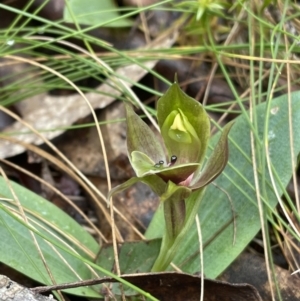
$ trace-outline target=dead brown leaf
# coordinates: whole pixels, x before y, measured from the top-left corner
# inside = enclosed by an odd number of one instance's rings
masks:
[[[153,296],[157,298],[161,301],[200,301],[200,277],[182,273],[177,273],[167,272],[165,273],[156,273],[132,275],[123,275],[122,278],[127,281],[150,293]],[[221,281],[205,279],[204,282],[204,297],[203,301],[262,301],[262,300],[257,291],[252,285],[246,284],[233,284]]]
[[[154,297],[161,301],[200,301],[200,287],[201,279],[200,277],[182,273],[170,272],[165,272],[163,273],[153,273],[122,275],[121,278],[150,294]],[[204,296],[203,301],[263,301],[255,288],[248,284],[233,284],[221,281],[204,279]],[[38,287],[31,289],[35,292],[39,293],[51,290],[64,289],[90,285],[94,285],[104,283],[114,283],[119,282],[115,279],[110,277],[105,277],[100,279],[94,279],[73,283],[43,287]],[[117,300],[116,295],[112,295],[112,291],[101,292],[109,294],[106,299],[112,300]]]

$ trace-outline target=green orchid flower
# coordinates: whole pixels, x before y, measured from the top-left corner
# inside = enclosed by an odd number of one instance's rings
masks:
[[[175,82],[158,101],[157,108],[157,118],[162,137],[156,136],[149,127],[134,111],[130,105],[126,104],[127,130],[127,141],[128,157],[137,176],[111,190],[109,197],[116,193],[126,189],[138,181],[142,182],[150,186],[153,191],[158,194],[163,204],[166,228],[163,239],[160,253],[152,270],[157,271],[166,269],[172,260],[179,245],[186,232],[193,223],[206,186],[214,180],[224,169],[228,160],[228,144],[227,137],[232,123],[225,126],[219,140],[206,164],[202,167],[208,145],[210,134],[210,123],[208,115],[202,105],[194,99],[185,94]],[[192,193],[198,195],[196,202],[189,202],[188,199]]]

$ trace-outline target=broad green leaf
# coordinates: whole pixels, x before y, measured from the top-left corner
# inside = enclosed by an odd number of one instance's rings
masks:
[[[79,24],[90,25],[97,25],[102,26],[102,24],[107,27],[125,27],[132,26],[132,23],[129,19],[121,18],[114,1],[110,0],[90,0],[87,2],[80,0],[69,0],[69,7],[66,4],[64,12],[64,20],[67,22],[74,23],[73,15]],[[70,13],[69,9],[72,11]]]
[[[258,232],[260,228],[260,224],[255,191],[253,166],[251,158],[250,133],[250,127],[244,115],[236,119],[229,135],[229,163],[221,175],[216,179],[215,183],[228,193],[233,203],[236,219],[236,242],[233,246],[233,227],[232,222],[233,218],[231,208],[226,194],[213,185],[208,186],[198,212],[200,218],[204,249],[204,272],[207,277],[214,278],[224,271],[228,266],[243,250]],[[287,95],[272,100],[270,117],[268,121],[265,120],[266,110],[266,104],[258,105],[256,111],[259,142],[261,147],[260,152],[257,156],[261,156],[265,151],[262,139],[265,122],[268,122],[269,136],[268,144],[269,148],[269,154],[274,170],[280,179],[281,186],[276,183],[278,191],[282,193],[281,187],[286,187],[292,175],[289,126],[288,103]],[[175,263],[186,272],[194,273],[200,270],[199,255],[198,234],[194,225],[186,235],[183,243],[176,256]],[[292,100],[292,115],[294,151],[296,155],[300,153],[300,92],[295,92],[291,94]],[[269,176],[263,181],[260,171],[265,170],[268,176],[267,167],[258,165],[257,169],[261,187],[266,183],[266,192],[263,200],[272,208],[276,207],[277,201]],[[162,210],[157,211],[146,233],[148,239],[162,236],[164,222]],[[220,135],[215,135],[211,140],[211,146],[216,145]],[[196,201],[193,193],[188,201],[192,202]]]
[[[161,241],[160,239],[156,239],[149,241],[128,242],[119,245],[119,256],[120,268],[121,274],[142,273],[145,272],[149,272],[159,252]],[[107,244],[102,247],[97,258],[96,263],[107,270],[112,270],[115,268],[115,264],[114,253],[112,244]]]
[[[30,224],[45,236],[70,249],[72,249],[84,258],[92,261],[99,248],[97,242],[83,228],[64,212],[48,201],[17,184],[11,181],[10,184],[25,211]],[[44,266],[27,227],[22,224],[19,220],[19,216],[15,217],[7,213],[6,209],[15,214],[19,211],[15,201],[8,201],[3,198],[14,199],[6,181],[0,176],[0,238],[1,244],[0,261],[33,279],[44,284],[51,284],[51,281],[45,270]],[[35,235],[40,248],[51,271],[57,283],[62,283],[75,281],[80,279],[87,279],[91,278],[91,272],[83,262],[62,250],[55,247],[54,248],[38,235]],[[99,297],[100,295],[89,287],[82,287],[69,290],[73,294],[92,297]],[[73,271],[67,266],[64,260],[72,267]],[[58,255],[54,249],[60,253]]]

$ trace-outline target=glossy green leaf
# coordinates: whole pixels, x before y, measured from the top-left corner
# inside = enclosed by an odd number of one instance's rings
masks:
[[[64,20],[67,22],[74,23],[73,15],[79,24],[88,25],[94,25],[110,27],[117,27],[132,26],[132,23],[129,19],[121,18],[116,6],[113,0],[89,0],[87,6],[87,2],[80,0],[69,0],[68,2],[69,4],[65,6],[64,13]]]
[[[226,194],[213,185],[208,186],[198,212],[200,217],[204,248],[204,272],[207,277],[214,278],[220,274],[244,249],[258,232],[260,228],[260,223],[257,205],[253,166],[251,157],[250,128],[248,121],[244,116],[240,116],[235,122],[229,135],[229,162],[224,171],[215,181],[218,186],[227,192],[233,203],[236,219],[236,242],[233,246],[233,238],[234,232],[232,223],[233,219],[231,208]],[[281,185],[277,184],[278,191],[282,194],[282,187],[286,187],[292,175],[289,126],[288,103],[287,95],[272,100],[270,117],[268,121],[269,137],[268,141],[270,159],[274,169],[280,180]],[[199,248],[197,231],[195,226],[188,231],[175,259],[175,263],[186,272],[192,273],[199,272]],[[300,92],[291,93],[292,102],[291,106],[294,143],[294,152],[296,156],[300,151]],[[265,185],[266,193],[262,197],[269,206],[274,208],[278,202],[269,177],[267,167],[258,164],[257,169],[260,186]],[[257,156],[264,154],[263,130],[265,125],[266,104],[260,104],[256,109],[258,136],[257,145],[261,147]],[[162,237],[164,221],[162,210],[159,210],[154,217],[146,234],[147,238]],[[186,202],[197,202],[197,196],[192,194]],[[220,135],[212,137],[211,146],[216,145]],[[263,179],[261,175],[262,170],[266,171],[267,178]]]
[[[84,258],[92,261],[99,248],[97,242],[78,224],[70,217],[54,205],[37,195],[15,183],[10,182],[11,186],[22,205],[26,213],[26,215],[31,225],[45,236],[79,254]],[[13,213],[20,212],[15,201],[8,201],[3,198],[14,199],[7,183],[1,176],[0,178],[0,185],[1,189],[0,196],[0,236],[1,244],[0,261],[33,279],[44,284],[51,284],[51,281],[45,270],[45,268],[34,244],[33,239],[27,227],[22,224],[17,217],[10,215],[6,210]],[[39,236],[35,235],[40,248],[51,271],[57,283],[61,283],[70,282],[82,279],[89,279],[91,276],[91,272],[83,262],[64,251],[55,247],[53,248],[49,243]],[[93,297],[99,297],[100,295],[92,289],[87,287],[79,287],[68,291],[78,295]],[[64,260],[72,267],[73,271],[67,266]]]

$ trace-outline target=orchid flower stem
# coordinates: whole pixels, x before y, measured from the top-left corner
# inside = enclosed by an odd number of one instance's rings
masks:
[[[162,242],[160,252],[151,270],[153,272],[159,272],[167,270],[167,269],[173,258],[175,254],[173,254],[174,252],[172,246],[174,245],[174,241],[170,240],[170,239],[166,233],[165,233],[162,239]]]
[[[171,199],[167,199],[164,203],[164,214],[166,225],[166,232],[168,235],[170,241],[174,241],[184,227],[186,213],[185,206],[185,200],[180,199],[176,199],[170,198]]]
[[[175,200],[169,199],[164,202],[164,211],[166,226],[164,235],[162,241],[160,252],[152,268],[152,272],[165,271],[173,260],[182,242],[193,223],[198,212],[199,206],[201,201],[204,194],[205,188],[203,188],[197,191],[196,191],[188,198],[184,200]]]

